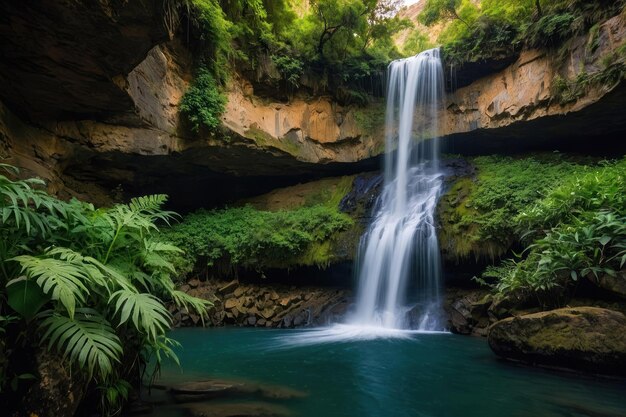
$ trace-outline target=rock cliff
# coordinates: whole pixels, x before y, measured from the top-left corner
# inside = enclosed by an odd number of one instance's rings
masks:
[[[168,16],[160,1],[125,2],[84,1],[4,3],[0,6],[0,49],[4,57],[0,66],[0,152],[6,160],[50,181],[50,190],[62,196],[77,196],[101,203],[132,195],[159,192],[169,193],[183,207],[213,204],[263,192],[314,177],[352,173],[378,167],[376,157],[384,151],[384,104],[375,101],[366,108],[338,105],[330,97],[295,94],[287,103],[256,95],[252,83],[234,74],[227,89],[228,103],[223,118],[222,133],[214,136],[197,136],[184,131],[180,125],[178,105],[192,77],[192,58],[185,44],[168,30]],[[587,36],[572,40],[563,61],[550,51],[527,51],[508,68],[477,80],[449,94],[438,133],[446,139],[449,151],[473,153],[514,148],[556,147],[586,140],[589,136],[606,138],[614,146],[624,146],[618,138],[626,131],[626,122],[621,109],[626,93],[624,85],[590,85],[566,103],[557,97],[556,84],[573,81],[582,71],[590,75],[604,72],[608,56],[623,63],[626,26],[621,16],[601,24],[591,49]],[[191,190],[210,189],[192,201],[187,198]]]

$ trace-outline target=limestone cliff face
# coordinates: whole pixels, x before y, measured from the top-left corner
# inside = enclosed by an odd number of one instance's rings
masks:
[[[624,129],[626,122],[621,104],[615,105],[615,96],[624,98],[624,86],[592,85],[587,88],[571,86],[580,89],[578,96],[564,102],[557,97],[558,82],[574,84],[577,77],[582,73],[590,78],[604,70],[610,57],[623,63],[626,58],[626,54],[617,52],[626,44],[626,25],[622,16],[617,16],[601,25],[596,35],[584,36],[571,40],[567,52],[559,57],[559,52],[535,50],[523,52],[517,61],[502,71],[487,76],[449,95],[441,136],[460,135],[469,132],[491,130],[490,134],[498,134],[516,136],[527,135],[531,132],[545,136],[574,135],[579,133],[574,125],[586,125],[585,134],[601,134]],[[529,122],[542,119],[551,121],[546,132],[538,132],[528,126]],[[591,123],[589,114],[598,115],[605,120],[611,120],[610,125],[596,131],[598,123]]]
[[[255,94],[253,84],[234,74],[227,89],[228,101],[221,134],[210,137],[195,137],[181,128],[178,106],[192,78],[192,60],[185,43],[169,35],[161,2],[148,0],[136,2],[80,1],[67,3],[49,2],[5,2],[0,5],[0,49],[4,57],[0,65],[0,130],[0,153],[11,163],[26,168],[25,174],[35,174],[49,180],[51,191],[63,196],[75,195],[98,202],[150,192],[167,192],[179,198],[203,188],[206,199],[196,204],[240,198],[313,177],[344,174],[378,167],[376,157],[384,151],[384,104],[376,101],[366,108],[342,107],[328,97],[297,94],[286,103]],[[603,70],[603,62],[625,44],[626,25],[620,16],[601,25],[592,51],[585,36],[572,41],[565,62],[557,61],[556,54],[529,50],[508,68],[478,80],[450,94],[439,122],[439,135],[448,138],[456,152],[493,147],[556,141],[576,135],[621,135],[626,129],[622,108],[626,90],[622,85],[613,88],[591,86],[574,100],[562,105],[554,96],[556,76],[572,80],[583,69],[590,75]],[[54,25],[49,16],[59,17]]]

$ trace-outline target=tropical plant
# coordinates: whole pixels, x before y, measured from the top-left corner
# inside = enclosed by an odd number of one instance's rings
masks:
[[[190,124],[191,130],[197,133],[202,129],[212,132],[216,131],[220,125],[220,117],[224,110],[226,102],[226,98],[220,91],[218,86],[210,72],[204,68],[200,68],[197,73],[191,86],[185,94],[180,104],[180,110],[182,114]]]
[[[156,240],[160,224],[168,224],[176,215],[162,209],[167,197],[160,195],[136,198],[129,203],[101,209],[75,200],[64,203],[40,189],[44,182],[35,179],[15,180],[0,174],[0,254],[2,258],[0,297],[7,302],[0,305],[0,316],[20,318],[2,326],[3,332],[27,330],[30,337],[22,339],[24,344],[32,341],[45,343],[45,347],[73,365],[101,394],[103,412],[110,414],[116,413],[127,394],[129,383],[138,381],[150,357],[156,357],[157,372],[161,359],[174,356],[170,341],[165,334],[171,324],[171,315],[163,303],[174,302],[181,308],[192,309],[204,317],[209,303],[177,291],[172,280],[175,270],[171,260],[182,251],[176,247]],[[15,168],[3,165],[3,169],[10,175],[18,174]]]
[[[518,230],[527,246],[523,254],[516,260],[505,261],[499,266],[489,269],[482,277],[483,281],[495,280],[494,289],[505,296],[515,294],[529,296],[543,294],[543,303],[555,303],[555,294],[562,293],[582,278],[594,280],[606,276],[618,277],[618,271],[623,271],[626,264],[626,175],[626,158],[618,161],[605,161],[598,165],[578,168],[577,172],[561,178],[559,183],[542,197],[514,217]]]
[[[186,216],[182,221],[164,234],[163,238],[185,249],[187,262],[180,267],[184,270],[191,270],[200,259],[211,268],[222,268],[229,272],[232,268],[243,267],[260,270],[279,265],[291,266],[316,264],[324,267],[329,255],[316,253],[316,248],[329,240],[333,235],[346,229],[353,224],[349,216],[339,212],[336,206],[313,205],[292,210],[274,212],[258,210],[250,206],[208,211],[199,211]]]

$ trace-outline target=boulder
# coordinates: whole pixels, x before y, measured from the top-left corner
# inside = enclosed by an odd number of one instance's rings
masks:
[[[469,334],[482,336],[486,336],[486,329],[489,325],[489,317],[487,313],[493,302],[493,297],[482,290],[473,290],[470,292],[456,295],[451,298],[445,308],[448,318],[448,325],[451,332],[458,334]]]
[[[542,366],[573,369],[595,373],[626,375],[626,316],[620,312],[594,307],[580,307],[578,308],[565,308],[504,319],[495,323],[489,330],[488,339],[491,349],[499,356],[509,360],[519,361]]]
[[[69,366],[58,356],[41,349],[35,356],[38,375],[37,382],[31,386],[23,397],[22,408],[24,416],[47,416],[70,417],[74,416],[87,388],[85,384],[78,375],[80,373],[71,374]]]
[[[234,280],[219,288],[217,292],[222,295],[225,295],[233,292],[239,285],[238,280]]]
[[[243,384],[229,381],[213,380],[207,380],[205,381],[194,381],[171,387],[170,391],[176,401],[181,403],[199,401],[210,399],[227,397],[240,391]]]
[[[615,277],[607,274],[597,277],[592,275],[588,277],[589,281],[596,285],[600,288],[613,294],[621,298],[626,298],[626,271],[619,271]]]
[[[230,310],[236,308],[239,303],[239,300],[236,298],[228,298],[230,299],[226,300],[224,305],[225,309]]]

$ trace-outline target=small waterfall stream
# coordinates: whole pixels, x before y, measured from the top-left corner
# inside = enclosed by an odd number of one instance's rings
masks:
[[[358,286],[355,312],[345,324],[298,333],[283,339],[283,345],[288,346],[354,340],[369,340],[381,337],[408,338],[415,332],[438,333],[444,329],[440,316],[441,261],[434,219],[436,205],[443,186],[443,175],[439,169],[437,140],[425,140],[438,131],[437,117],[444,94],[444,80],[439,50],[432,49],[410,58],[394,61],[389,65],[387,92],[385,181],[382,193],[374,209],[374,220],[361,240],[357,262]]]
[[[358,279],[357,308],[351,324],[396,329],[409,328],[407,317],[407,302],[413,302],[418,318],[417,330],[439,330],[443,328],[438,319],[441,264],[434,219],[436,204],[442,190],[443,176],[438,169],[438,146],[436,140],[423,141],[437,130],[437,115],[444,93],[443,72],[438,49],[432,49],[410,58],[395,61],[389,64],[386,117],[385,186],[375,209],[374,220],[361,241],[358,259]],[[417,299],[412,299],[407,292],[409,285],[416,287]]]

